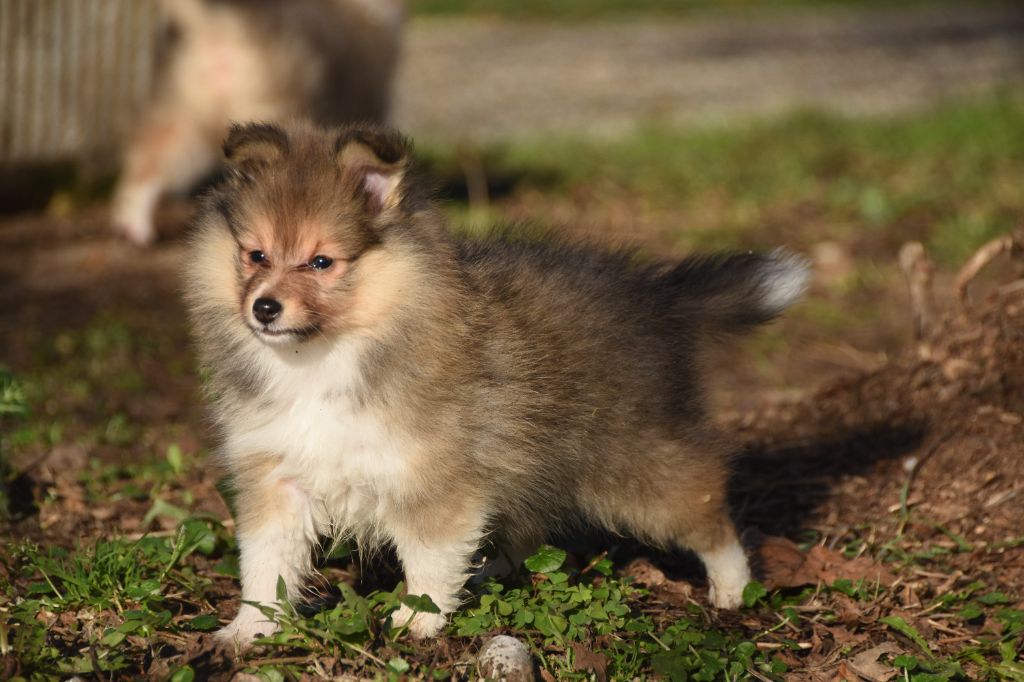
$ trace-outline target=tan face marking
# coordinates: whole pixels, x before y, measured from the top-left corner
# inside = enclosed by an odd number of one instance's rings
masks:
[[[267,220],[238,235],[238,255],[242,284],[240,305],[243,317],[252,329],[270,340],[301,340],[334,328],[345,310],[346,279],[350,272],[352,247],[342,243],[324,226],[314,221],[309,221],[295,229],[290,239],[283,239]],[[258,309],[262,306],[278,310],[272,320],[265,313],[261,318]]]
[[[321,137],[287,133],[266,124],[234,128],[225,146],[229,170],[228,188],[217,205],[236,244],[231,270],[236,274],[237,309],[247,327],[269,343],[297,341],[336,334],[384,322],[391,305],[402,297],[407,276],[383,274],[394,269],[389,249],[377,248],[400,212],[406,148],[401,140],[371,131],[341,135],[325,146]]]

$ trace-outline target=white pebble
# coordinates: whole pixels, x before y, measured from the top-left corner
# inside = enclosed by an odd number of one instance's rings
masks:
[[[505,635],[498,635],[489,640],[481,649],[477,658],[477,677],[481,680],[497,680],[503,682],[531,682],[535,679],[533,661],[529,650],[525,644],[513,637]]]

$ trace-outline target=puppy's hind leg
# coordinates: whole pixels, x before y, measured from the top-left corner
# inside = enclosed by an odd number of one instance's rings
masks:
[[[694,551],[704,564],[709,584],[709,600],[714,607],[724,609],[735,609],[742,605],[743,590],[751,579],[748,560],[724,504],[715,509],[693,513],[692,503],[680,504],[677,500],[676,505],[683,508],[685,518],[680,519],[667,544],[678,549],[688,549]],[[706,493],[697,500],[697,504],[711,504],[710,500],[703,502],[710,496]]]
[[[732,609],[741,605],[743,590],[751,578],[748,562],[728,513],[726,494],[727,471],[725,453],[717,453],[713,444],[705,452],[674,441],[662,445],[628,475],[624,470],[618,474],[619,480],[630,481],[625,485],[606,487],[598,509],[600,516],[614,528],[621,528],[658,547],[693,550],[704,563],[709,583],[709,599],[715,607]]]
[[[725,537],[713,546],[695,549],[705,566],[709,583],[709,598],[713,606],[724,609],[736,609],[743,603],[743,590],[752,579],[746,555],[733,530],[731,522],[726,518],[723,522],[729,523],[729,530]]]

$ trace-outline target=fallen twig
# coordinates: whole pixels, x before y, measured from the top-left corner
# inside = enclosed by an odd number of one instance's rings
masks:
[[[929,335],[935,320],[935,310],[932,283],[935,267],[921,243],[915,241],[904,244],[899,251],[898,264],[907,281],[910,297],[911,311],[914,323],[915,338],[920,341]]]
[[[970,303],[968,293],[968,287],[982,269],[998,256],[1004,253],[1018,256],[1024,253],[1024,241],[1019,234],[1009,234],[990,241],[977,250],[960,270],[955,281],[955,290],[962,306],[968,307]]]

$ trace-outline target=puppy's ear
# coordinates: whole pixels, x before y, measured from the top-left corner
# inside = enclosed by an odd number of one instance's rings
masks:
[[[398,133],[387,129],[365,128],[350,128],[341,132],[336,143],[336,159],[342,175],[342,181],[356,196],[364,199],[367,210],[374,215],[399,206],[404,196],[403,182],[409,161],[409,142]]]
[[[287,135],[282,129],[274,125],[262,123],[254,123],[242,125],[236,124],[232,126],[223,146],[223,152],[227,162],[226,167],[230,177],[237,179],[251,179],[258,171],[282,160],[288,151],[289,144]]]

